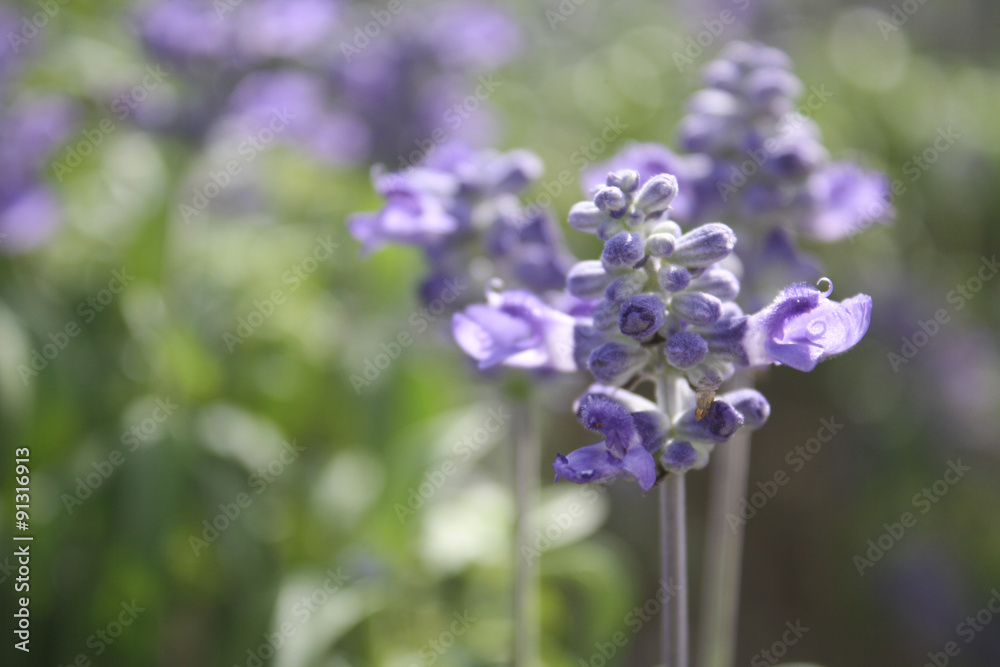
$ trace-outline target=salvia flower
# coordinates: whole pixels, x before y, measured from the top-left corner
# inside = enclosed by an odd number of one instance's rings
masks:
[[[474,304],[452,316],[452,331],[457,344],[484,369],[500,364],[544,371],[570,372],[577,368],[573,358],[573,331],[577,322],[575,318],[548,305],[532,294],[524,291],[511,290],[502,292],[487,291],[487,304]]]
[[[872,299],[869,295],[860,294],[838,303],[827,298],[832,291],[832,283],[826,292],[804,283],[790,286],[780,292],[772,304],[748,319],[744,347],[751,365],[783,364],[801,371],[812,371],[819,362],[840,354],[855,346],[868,330],[872,311]]]
[[[578,225],[605,241],[601,261],[587,260],[570,269],[566,289],[577,298],[603,297],[594,304],[591,317],[575,324],[573,337],[575,363],[585,364],[597,382],[578,403],[577,412],[585,427],[602,432],[606,440],[555,459],[556,478],[576,482],[607,481],[628,475],[647,491],[660,475],[705,466],[712,448],[725,443],[741,428],[759,429],[769,417],[770,407],[763,395],[749,388],[719,395],[722,385],[733,376],[736,367],[782,364],[805,371],[855,345],[866,332],[871,312],[871,298],[862,294],[838,304],[828,299],[833,285],[825,292],[805,283],[785,287],[770,306],[748,317],[735,302],[741,283],[729,261],[738,241],[735,232],[725,224],[712,221],[685,232],[668,217],[669,203],[679,195],[676,178],[660,174],[643,181],[641,172],[625,169],[610,173],[604,185],[594,189],[594,201],[576,204],[574,211],[586,211],[586,224]],[[662,379],[679,394],[671,407],[677,414],[666,415],[650,402],[620,387],[627,383]],[[660,453],[659,466],[653,466],[650,455]]]
[[[447,278],[458,279],[480,287],[469,292],[478,294],[490,277],[497,277],[510,287],[527,289],[538,294],[563,289],[573,258],[565,248],[559,229],[548,211],[527,212],[517,196],[542,175],[542,162],[530,151],[516,150],[505,153],[487,150],[477,151],[456,142],[437,148],[418,166],[396,173],[386,173],[377,168],[373,171],[374,184],[386,203],[376,212],[354,214],[348,221],[350,233],[360,241],[364,252],[372,252],[388,244],[412,245],[423,249],[430,266],[430,274],[425,283],[436,283]]]
[[[557,480],[564,479],[577,483],[610,481],[623,476],[631,476],[645,492],[654,486],[657,475],[654,454],[661,448],[670,426],[650,401],[625,390],[595,385],[577,401],[576,412],[579,420],[586,428],[600,432],[606,438],[602,442],[578,449],[566,456],[558,455],[554,464]]]

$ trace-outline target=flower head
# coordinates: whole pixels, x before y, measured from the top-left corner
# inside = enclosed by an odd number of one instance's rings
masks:
[[[516,367],[567,372],[577,369],[573,356],[573,334],[577,321],[574,317],[549,306],[527,291],[487,292],[487,304],[474,304],[452,316],[452,331],[457,344],[484,369],[500,364]]]
[[[749,317],[743,343],[750,365],[783,364],[801,371],[812,371],[818,363],[848,350],[858,343],[868,330],[872,309],[872,299],[869,295],[860,294],[838,303],[827,298],[833,289],[825,292],[805,283],[790,286],[780,292],[770,306]]]

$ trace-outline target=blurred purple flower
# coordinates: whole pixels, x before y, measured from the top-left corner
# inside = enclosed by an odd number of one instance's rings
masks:
[[[464,311],[453,314],[452,331],[457,344],[484,369],[500,364],[516,367],[567,372],[577,370],[573,357],[573,331],[577,319],[547,305],[531,293],[523,291],[491,292],[487,292],[487,303],[468,306]]]
[[[833,241],[840,240],[861,232],[875,223],[888,223],[892,217],[890,182],[886,175],[878,172],[866,172],[853,163],[838,162],[828,165],[812,174],[806,185],[811,214],[804,219],[803,230],[807,235],[822,241]]]
[[[50,154],[67,137],[75,123],[76,114],[71,104],[61,97],[49,96],[21,105],[0,115],[0,187],[0,251],[7,253],[22,252],[38,246],[51,236],[59,224],[61,215],[55,195],[43,181],[41,173]]]

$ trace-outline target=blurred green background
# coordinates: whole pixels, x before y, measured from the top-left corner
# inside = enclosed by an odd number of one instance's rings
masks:
[[[290,144],[268,147],[226,202],[185,221],[180,206],[223,160],[208,146],[117,120],[114,129],[63,179],[50,167],[67,149],[53,149],[43,175],[62,203],[64,223],[42,246],[0,257],[0,437],[4,445],[0,570],[6,607],[14,609],[14,450],[31,448],[31,654],[19,654],[7,632],[3,663],[142,665],[254,665],[323,666],[498,665],[509,663],[513,505],[508,420],[475,448],[455,449],[506,404],[443,333],[444,318],[422,315],[413,288],[424,267],[418,252],[393,247],[363,260],[343,221],[350,212],[377,208],[366,161],[333,166]],[[807,375],[779,367],[760,377],[759,387],[772,403],[772,419],[753,437],[752,490],[785,469],[792,477],[748,522],[737,664],[758,665],[791,621],[809,628],[784,659],[832,666],[923,664],[951,640],[962,648],[953,665],[1000,665],[1000,622],[984,623],[967,644],[958,624],[981,611],[1000,587],[1000,338],[1000,281],[988,280],[959,307],[948,293],[970,280],[1000,246],[1000,55],[995,44],[1000,5],[968,1],[924,3],[894,31],[878,28],[906,3],[764,2],[751,36],[789,51],[802,82],[834,93],[815,115],[833,156],[855,159],[904,183],[895,224],[873,228],[845,243],[808,248],[824,261],[840,298],[864,291],[876,300],[871,331],[855,350]],[[527,147],[545,159],[548,178],[578,167],[571,156],[615,118],[628,127],[600,159],[632,140],[670,143],[685,98],[699,86],[695,68],[750,28],[734,27],[707,46],[691,67],[677,68],[674,57],[727,3],[633,3],[584,1],[553,25],[556,1],[506,5],[526,36],[519,55],[495,74],[502,83],[492,96],[499,148]],[[575,502],[585,511],[542,552],[542,657],[550,666],[604,665],[599,646],[621,630],[631,639],[607,664],[655,665],[657,622],[636,622],[632,609],[652,597],[658,574],[655,501],[627,483],[596,492],[550,481],[553,455],[594,441],[575,421],[568,406],[587,383],[581,376],[544,385],[539,407],[544,455],[539,526],[549,526]],[[109,98],[140,80],[150,59],[136,36],[128,2],[67,2],[31,42],[32,57],[2,91],[4,105],[45,93],[65,94],[81,115],[65,147],[110,116]],[[699,585],[707,470],[690,474],[691,581]],[[403,330],[415,341],[358,392],[351,379]],[[909,510],[918,520],[869,567],[856,564],[902,515]],[[890,361],[941,308],[950,316],[904,364]],[[792,456],[831,417],[844,427],[809,460]],[[959,137],[925,169],[906,169],[948,129]],[[970,470],[938,496],[932,485],[958,460]],[[554,199],[560,220],[581,194],[574,184]],[[568,241],[581,258],[595,254],[592,240],[570,231]],[[49,343],[60,351],[32,374],[22,370]],[[428,481],[436,488],[413,513],[399,512]],[[38,3],[7,4],[20,17],[39,11]],[[915,496],[931,488],[926,514]]]

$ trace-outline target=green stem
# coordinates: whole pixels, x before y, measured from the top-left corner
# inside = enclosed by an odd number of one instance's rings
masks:
[[[702,609],[699,654],[701,667],[730,667],[734,664],[741,580],[741,568],[744,537],[743,522],[731,521],[731,517],[738,516],[740,500],[746,495],[749,473],[750,449],[750,432],[742,428],[725,444],[717,448],[713,453],[708,521],[706,531],[705,564],[702,586]]]
[[[525,400],[520,400],[515,403],[513,411],[514,415],[515,485],[516,538],[514,596],[514,666],[519,667],[534,667],[538,662],[538,605],[539,579],[534,557],[530,559],[524,555],[531,553],[532,523],[532,514],[536,506],[539,491],[538,464],[540,457],[539,440],[534,433],[530,404]]]
[[[661,564],[661,586],[665,586],[668,593],[668,600],[661,619],[661,656],[664,667],[689,667],[689,636],[686,520],[685,477],[683,473],[668,473],[661,483],[659,493]],[[666,377],[656,376],[656,398],[660,409],[673,419],[679,413],[679,393]]]

